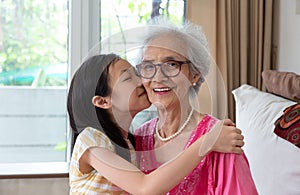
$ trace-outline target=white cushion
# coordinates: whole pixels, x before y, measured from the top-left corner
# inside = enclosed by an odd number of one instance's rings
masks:
[[[291,143],[277,136],[274,132],[274,122],[282,115],[285,108],[296,103],[294,102],[269,93],[263,92],[249,85],[243,85],[232,91],[236,102],[236,126],[242,130],[245,137],[245,144],[244,149],[245,153],[248,158],[253,178],[260,195],[300,195],[300,149]]]

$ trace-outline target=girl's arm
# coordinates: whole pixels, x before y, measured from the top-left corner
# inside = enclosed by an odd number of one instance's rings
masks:
[[[232,126],[223,126],[221,130],[215,130],[219,132],[215,143],[206,142],[212,136],[216,135],[208,133],[200,138],[187,149],[180,154],[175,160],[170,161],[149,174],[147,176],[132,164],[110,151],[103,148],[95,147],[89,148],[83,155],[80,160],[80,165],[87,165],[95,169],[106,178],[121,188],[132,194],[137,194],[141,195],[146,194],[164,194],[176,185],[197,166],[206,154],[212,151],[217,151],[238,153],[239,154],[243,152],[240,146],[244,145],[241,141],[243,138],[239,130]],[[199,156],[199,150],[204,142],[206,144],[205,148],[207,148],[206,152],[202,150]]]

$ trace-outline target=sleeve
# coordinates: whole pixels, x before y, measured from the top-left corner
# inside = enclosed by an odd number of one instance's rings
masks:
[[[155,126],[158,119],[157,117],[155,118],[150,120],[141,125],[141,126],[134,131],[134,136],[141,136],[141,137],[145,136],[149,136],[153,135]]]
[[[149,121],[144,124],[140,127],[134,132],[135,140],[135,145],[137,162],[138,166],[144,173],[148,173],[152,171],[149,171],[154,169],[153,167],[157,168],[155,159],[153,156],[153,146],[154,148],[153,134],[155,123],[156,125],[157,118]]]
[[[255,184],[252,177],[248,161],[245,155],[243,154],[240,155],[236,154],[214,153],[213,162],[213,173],[215,182],[215,194],[226,194],[245,195],[243,194],[252,195],[258,195]]]
[[[74,146],[73,153],[72,157],[75,162],[77,162],[75,166],[76,166],[77,169],[79,169],[79,160],[83,154],[88,148],[95,147],[95,146],[104,148],[114,151],[113,145],[111,143],[109,139],[105,134],[98,130],[90,128],[88,128],[86,129],[80,133],[76,140],[76,142]]]

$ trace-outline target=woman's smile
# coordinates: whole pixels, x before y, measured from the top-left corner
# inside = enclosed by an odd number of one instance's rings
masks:
[[[160,88],[153,88],[153,92],[158,95],[163,95],[167,93],[172,91],[172,89],[168,87],[162,87]]]

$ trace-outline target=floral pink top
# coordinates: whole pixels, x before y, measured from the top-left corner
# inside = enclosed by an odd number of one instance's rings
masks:
[[[258,194],[252,177],[247,159],[245,155],[228,154],[215,152],[210,152],[201,162],[198,166],[175,187],[166,194],[173,195],[246,195],[256,195]],[[146,123],[135,131],[136,138],[136,150],[145,152],[137,152],[137,159],[141,170],[145,173],[149,173],[157,168],[161,165],[156,160],[154,150],[154,130],[158,118],[155,118]],[[205,115],[191,135],[185,146],[187,148],[200,137],[211,129],[218,120],[209,115]]]

